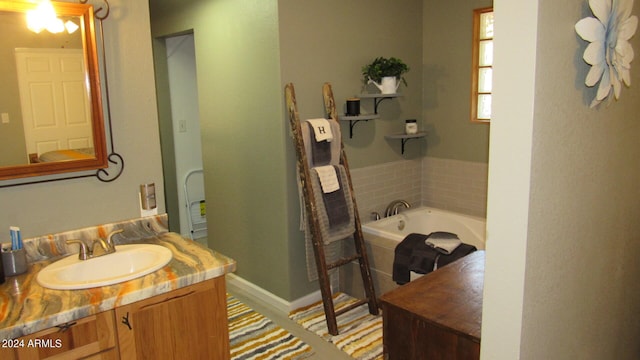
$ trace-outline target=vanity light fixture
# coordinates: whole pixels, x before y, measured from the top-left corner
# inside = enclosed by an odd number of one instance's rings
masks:
[[[27,12],[27,28],[36,33],[40,33],[42,30],[46,29],[51,32],[56,33],[64,30],[64,26],[61,21],[57,17],[53,6],[49,0],[43,0],[35,9]],[[63,30],[59,30],[61,26]]]
[[[57,17],[53,6],[50,0],[42,0],[36,8],[27,12],[27,28],[36,33],[40,33],[43,29],[55,34],[66,30],[70,34],[76,31],[80,27],[71,20],[69,20],[65,23]]]

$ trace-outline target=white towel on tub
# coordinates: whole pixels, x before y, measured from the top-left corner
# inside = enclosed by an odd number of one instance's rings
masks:
[[[456,234],[445,232],[440,231],[431,233],[425,241],[425,244],[437,250],[442,253],[447,254],[451,254],[456,248],[462,244],[461,240],[459,238]]]

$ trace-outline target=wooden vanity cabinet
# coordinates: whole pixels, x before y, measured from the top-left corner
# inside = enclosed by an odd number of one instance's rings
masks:
[[[226,306],[226,293],[224,276],[213,279],[134,303],[116,308],[117,333],[121,359],[218,359],[225,360],[230,358],[230,350]]]
[[[30,359],[93,359],[114,360],[119,358],[116,342],[114,323],[114,311],[110,310],[48,329],[14,340],[15,344],[13,355],[6,352],[7,358],[21,360]],[[1,358],[6,359],[4,351]]]
[[[136,359],[160,360],[165,359],[203,359],[226,360],[230,358],[230,350],[226,301],[226,288],[224,276],[212,279],[97,314],[13,340],[17,344],[24,344],[0,349],[0,360],[47,359],[91,359],[95,360]]]

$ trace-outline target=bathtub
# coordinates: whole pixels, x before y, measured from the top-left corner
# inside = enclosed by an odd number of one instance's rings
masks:
[[[465,215],[438,209],[425,207],[421,207],[401,212],[400,214],[379,220],[366,223],[362,225],[362,229],[365,239],[370,235],[369,238],[381,238],[389,240],[395,243],[402,241],[408,234],[413,233],[429,234],[436,231],[444,231],[457,234],[462,242],[474,246],[478,249],[485,249],[485,234],[486,220],[482,218]]]
[[[427,207],[404,210],[400,214],[379,220],[362,224],[362,229],[368,256],[375,289],[377,296],[399,287],[392,279],[392,274],[395,248],[405,237],[412,232],[426,234],[437,231],[445,231],[457,234],[461,241],[474,246],[480,250],[485,248],[485,219]],[[340,275],[341,290],[358,297],[362,288],[358,266],[355,262]],[[351,251],[355,251],[349,241],[345,243]],[[411,280],[421,276],[412,272]]]

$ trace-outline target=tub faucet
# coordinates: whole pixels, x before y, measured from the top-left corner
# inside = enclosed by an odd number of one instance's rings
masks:
[[[411,206],[407,201],[403,200],[393,200],[387,207],[385,211],[385,217],[388,217],[393,215],[397,215],[399,210],[398,209],[401,205],[408,209],[412,207]]]

